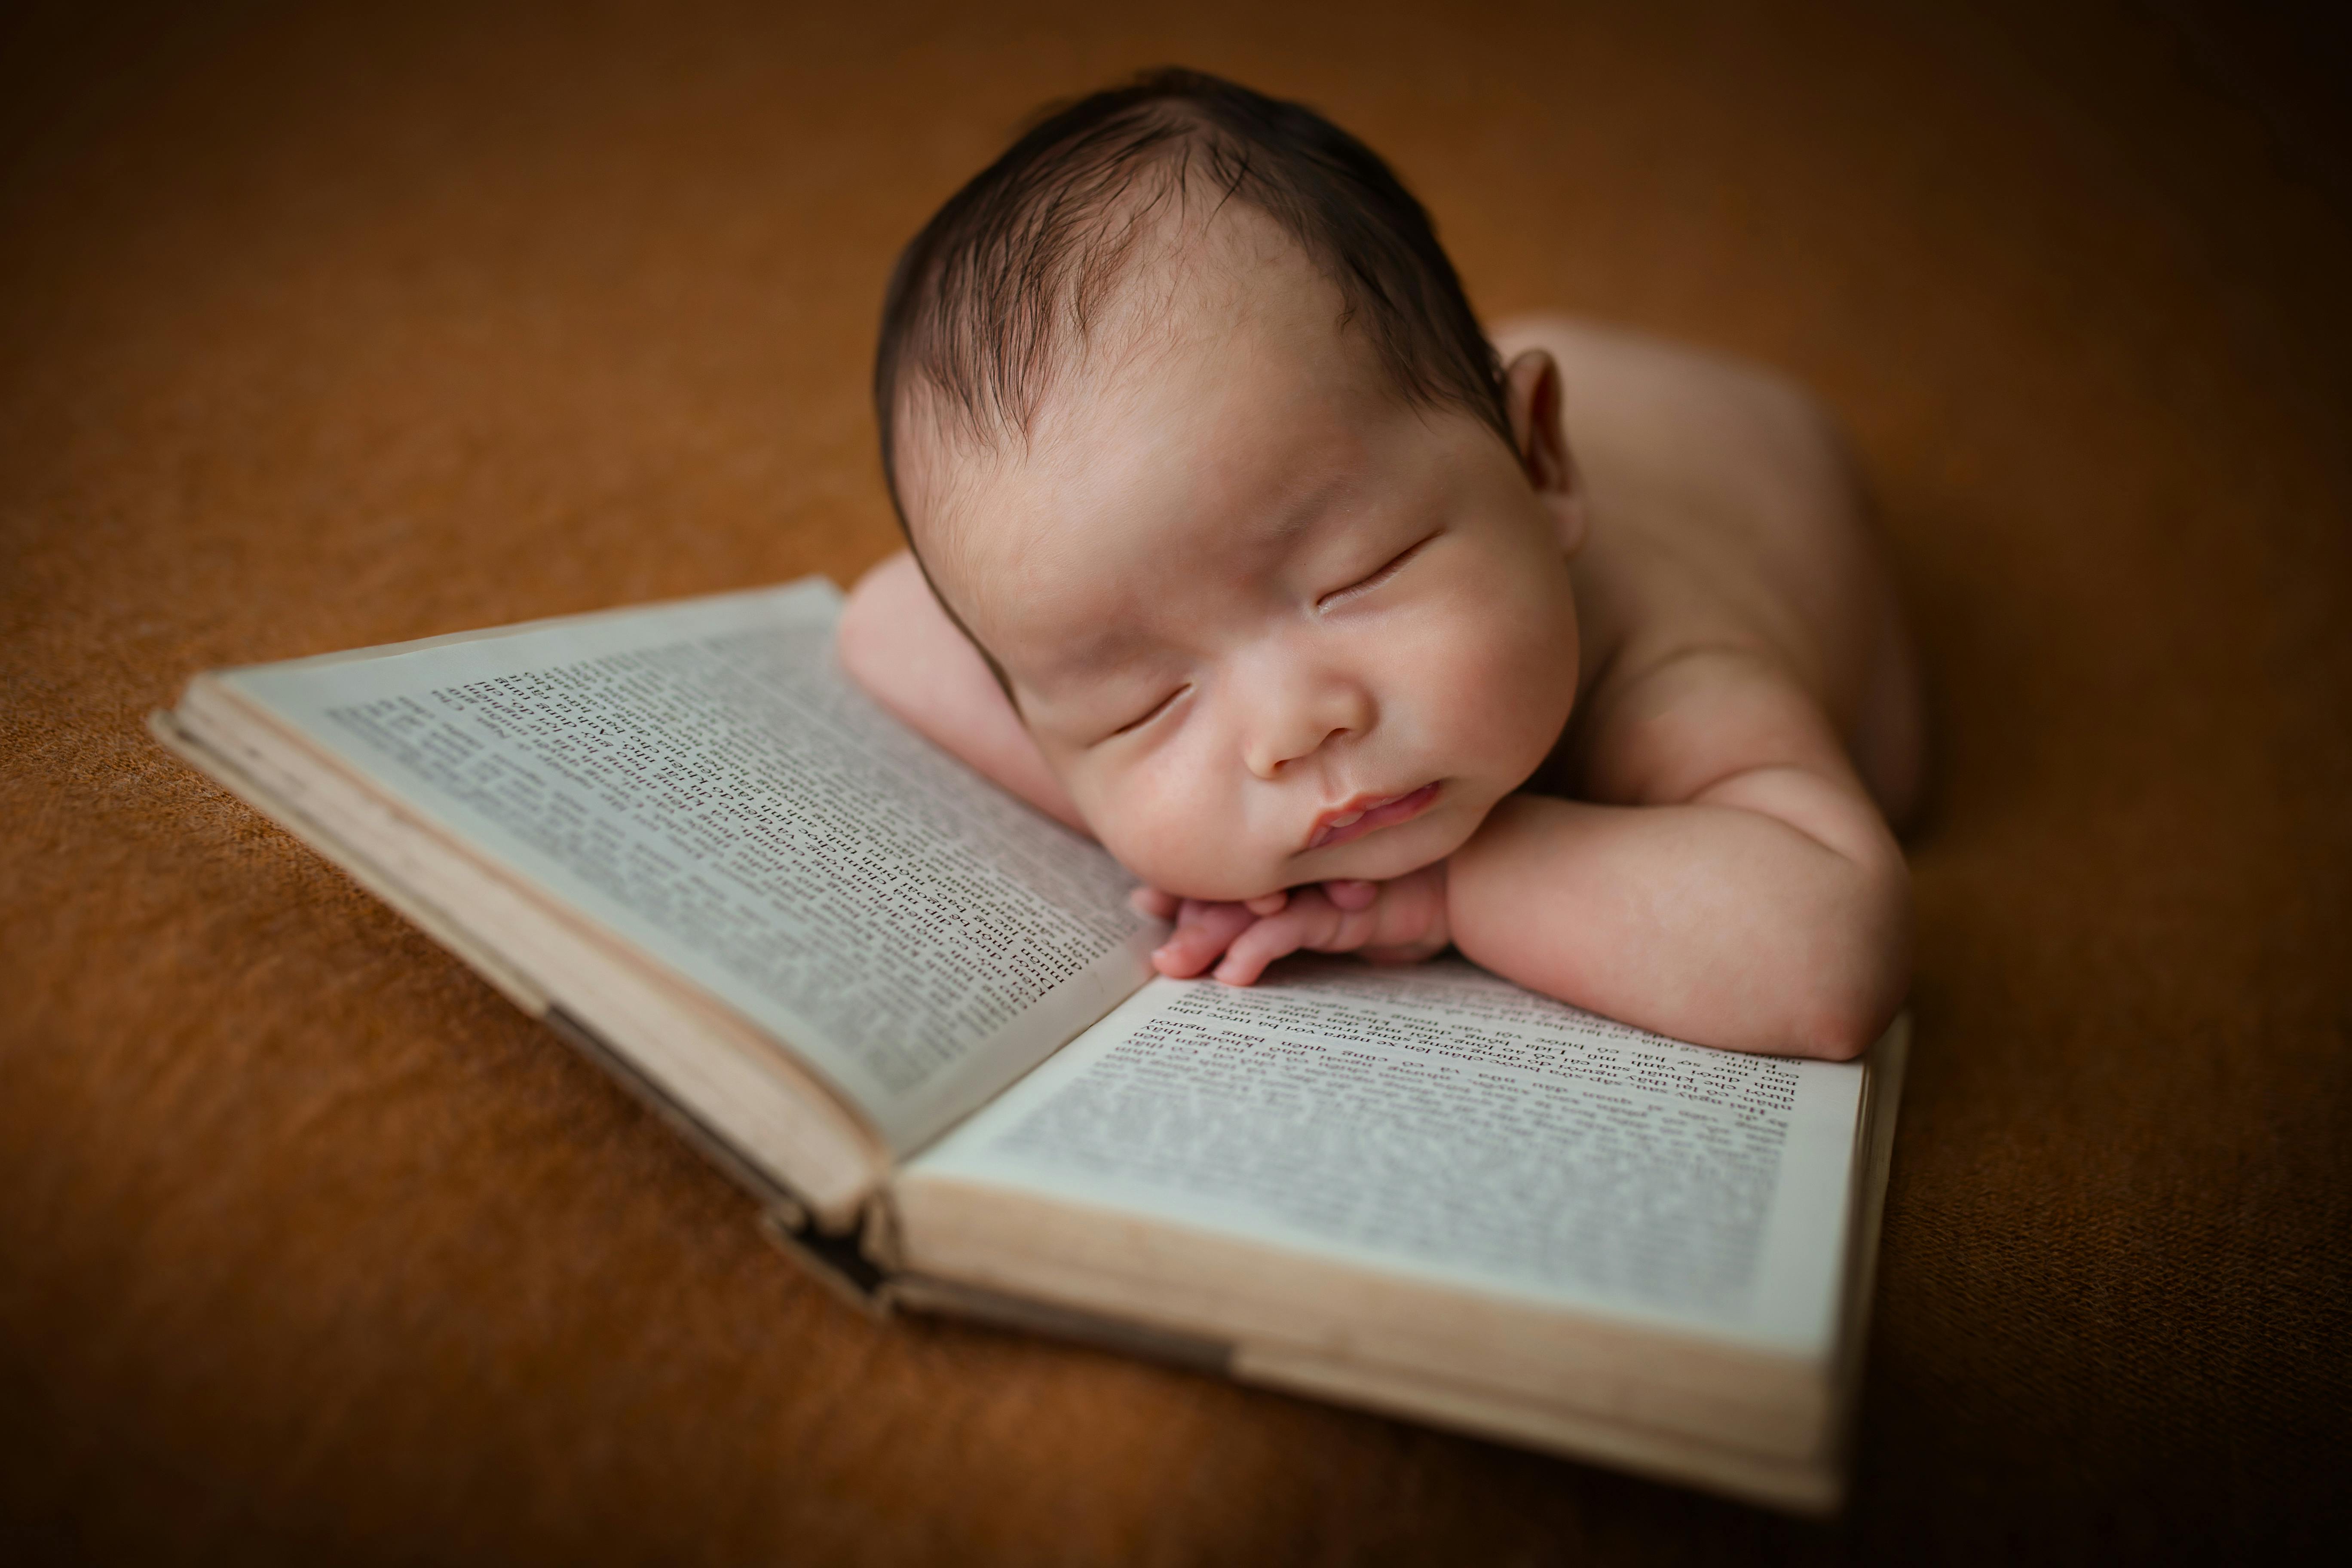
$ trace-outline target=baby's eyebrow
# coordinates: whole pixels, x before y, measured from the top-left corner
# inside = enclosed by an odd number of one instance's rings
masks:
[[[1344,471],[1328,472],[1270,511],[1265,523],[1258,532],[1258,543],[1271,553],[1279,552],[1328,524],[1357,488],[1353,475]]]
[[[1076,683],[1087,678],[1105,674],[1133,660],[1149,648],[1150,640],[1132,626],[1104,626],[1064,641],[1054,651],[1037,662],[1035,678],[1026,683],[1043,691],[1051,687]]]
[[[1345,512],[1359,486],[1353,475],[1343,469],[1328,471],[1271,499],[1272,504],[1253,510],[1243,521],[1240,554],[1270,565],[1328,526],[1334,517]],[[1050,688],[1108,673],[1153,651],[1156,640],[1141,627],[1131,624],[1098,625],[1057,639],[1054,650],[1035,661],[1034,678],[1024,682],[1045,695]]]

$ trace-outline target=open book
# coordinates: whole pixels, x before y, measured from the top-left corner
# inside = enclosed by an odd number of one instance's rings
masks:
[[[1131,880],[1101,849],[1006,795],[891,720],[845,680],[831,654],[838,592],[814,581],[200,676],[152,725],[163,741],[347,871],[623,1080],[759,1197],[773,1233],[824,1277],[869,1305],[950,1311],[1165,1356],[1240,1377],[1817,1512],[1837,1506],[1903,1056],[1902,1026],[1853,1065],[1728,1055],[1670,1041],[1540,998],[1454,959],[1403,968],[1293,959],[1250,990],[1154,977],[1147,956],[1164,931],[1128,907]]]

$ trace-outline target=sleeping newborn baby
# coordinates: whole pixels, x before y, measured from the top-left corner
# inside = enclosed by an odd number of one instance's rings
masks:
[[[839,628],[844,664],[887,708],[1001,784],[1099,841],[1146,885],[1138,900],[1175,925],[1155,959],[1162,972],[1248,984],[1276,957],[1303,949],[1411,961],[1449,947],[1530,988],[1677,1038],[1742,1050],[1846,1058],[1874,1041],[1907,985],[1907,875],[1887,820],[1908,812],[1920,782],[1920,716],[1902,626],[1838,440],[1819,408],[1781,379],[1717,358],[1551,317],[1480,327],[1421,208],[1372,153],[1315,113],[1196,73],[1166,71],[1084,100],[1043,122],[950,201],[905,252],[889,289],[874,384],[887,471],[910,546],[858,584]]]

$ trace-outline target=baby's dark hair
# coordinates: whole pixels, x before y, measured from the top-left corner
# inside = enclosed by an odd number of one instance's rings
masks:
[[[1342,321],[1365,331],[1399,392],[1414,405],[1459,407],[1511,440],[1499,365],[1424,210],[1376,153],[1315,111],[1197,71],[1163,68],[1052,110],[947,202],[902,252],[887,290],[873,386],[886,476],[903,526],[893,442],[901,395],[919,377],[976,437],[1025,432],[1055,368],[1119,282],[1153,208],[1204,180],[1212,205],[1236,199],[1269,216],[1338,287]]]

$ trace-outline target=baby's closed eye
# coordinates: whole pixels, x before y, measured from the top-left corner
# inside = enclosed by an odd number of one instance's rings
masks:
[[[1151,702],[1149,708],[1108,732],[1104,739],[1111,739],[1136,731],[1164,713],[1192,689],[1189,682],[1167,692]]]
[[[1317,610],[1328,612],[1381,587],[1393,578],[1443,531],[1435,531],[1423,537],[1388,559],[1370,573],[1342,587],[1323,595],[1316,602]]]

